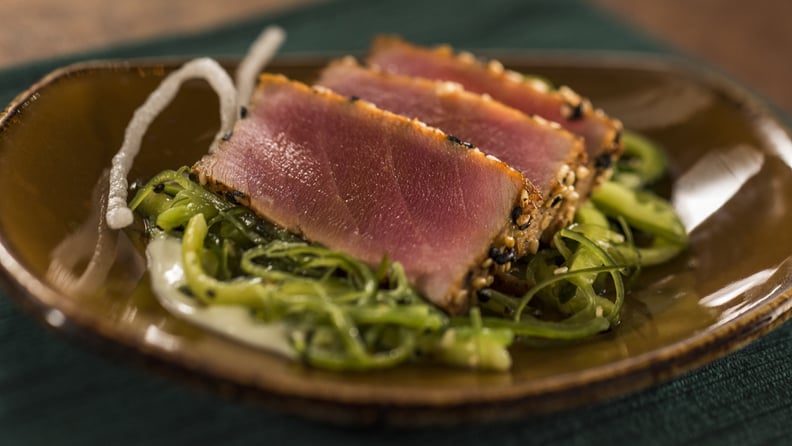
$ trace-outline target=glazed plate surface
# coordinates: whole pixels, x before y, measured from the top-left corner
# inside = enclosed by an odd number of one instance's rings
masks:
[[[68,67],[50,75],[14,100],[0,119],[0,256],[5,292],[54,329],[110,353],[150,365],[185,380],[254,399],[281,410],[341,422],[419,424],[514,417],[572,407],[627,393],[668,379],[733,351],[790,317],[792,237],[792,144],[783,125],[744,90],[723,78],[676,62],[625,55],[565,56],[510,54],[501,57],[509,69],[538,74],[575,89],[632,129],[642,132],[665,147],[670,161],[671,178],[662,188],[673,200],[691,233],[691,247],[685,255],[663,267],[645,270],[627,300],[622,323],[616,330],[572,345],[514,347],[514,367],[509,373],[482,373],[423,365],[409,365],[386,371],[342,374],[315,370],[232,341],[173,318],[159,306],[150,291],[147,276],[138,281],[117,264],[104,292],[81,297],[56,292],[44,278],[53,248],[83,222],[91,206],[91,189],[122,142],[124,129],[134,110],[179,61],[99,62]],[[160,170],[191,164],[203,154],[218,126],[217,101],[206,83],[188,82],[178,97],[150,129],[130,178],[148,178]],[[278,60],[268,70],[311,82],[328,57],[295,57]]]

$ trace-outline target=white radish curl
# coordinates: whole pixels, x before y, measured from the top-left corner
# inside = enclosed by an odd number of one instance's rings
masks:
[[[221,126],[209,149],[210,153],[217,149],[220,140],[230,134],[242,105],[247,105],[250,101],[258,74],[275,54],[285,38],[285,33],[280,27],[270,26],[259,35],[240,64],[236,74],[238,90],[224,69],[214,60],[207,58],[194,59],[166,77],[160,85],[135,112],[126,130],[122,146],[113,158],[109,182],[109,193],[106,216],[107,225],[113,229],[121,229],[131,224],[134,216],[127,205],[128,174],[139,151],[143,137],[151,123],[173,99],[182,83],[192,78],[202,78],[208,81],[219,97],[220,103]]]
[[[204,78],[218,94],[220,101],[221,127],[208,151],[214,151],[222,137],[232,130],[237,115],[236,90],[231,79],[222,67],[214,60],[207,58],[199,58],[189,62],[166,77],[160,85],[135,112],[126,129],[122,147],[113,158],[109,182],[109,195],[106,219],[110,229],[121,229],[131,224],[133,220],[133,213],[127,206],[127,177],[135,158],[139,151],[143,137],[151,123],[173,99],[181,86],[185,81],[196,78]]]
[[[285,39],[285,33],[283,29],[277,26],[270,26],[263,31],[250,47],[245,57],[241,62],[236,72],[237,102],[238,106],[243,106],[249,103],[255,87],[258,75],[269,62],[275,54]]]

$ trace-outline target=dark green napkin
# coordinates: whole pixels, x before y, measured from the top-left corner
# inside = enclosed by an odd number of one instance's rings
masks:
[[[327,425],[267,411],[196,390],[136,368],[113,362],[73,345],[40,327],[5,297],[0,297],[0,445],[175,444],[365,445],[370,444],[498,445],[553,444],[742,444],[786,443],[792,431],[792,368],[787,360],[792,352],[792,324],[785,325],[742,350],[672,382],[630,396],[579,409],[517,421],[443,428],[358,430]],[[661,52],[670,51],[615,20],[578,1],[503,0],[474,3],[449,0],[350,0],[311,7],[277,16],[264,17],[193,35],[174,37],[34,63],[0,72],[0,101],[6,103],[48,71],[75,60],[174,55],[239,55],[265,25],[276,23],[286,28],[289,36],[284,51],[363,50],[374,33],[394,32],[421,43],[447,42],[462,48],[610,49]]]

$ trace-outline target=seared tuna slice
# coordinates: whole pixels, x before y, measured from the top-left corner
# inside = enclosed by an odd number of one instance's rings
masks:
[[[376,267],[385,256],[402,264],[413,286],[433,303],[452,313],[462,313],[475,298],[475,290],[489,284],[493,273],[508,267],[517,240],[537,236],[531,229],[519,230],[511,217],[518,213],[535,214],[536,190],[527,190],[523,176],[503,163],[455,141],[435,128],[377,108],[366,101],[352,100],[322,88],[314,88],[273,75],[263,75],[246,118],[238,122],[231,138],[193,167],[202,182],[222,191],[231,191],[258,214],[312,241],[350,254]]]
[[[551,237],[554,230],[571,222],[578,200],[574,185],[576,172],[586,159],[582,139],[541,118],[531,117],[488,97],[466,91],[458,84],[399,75],[362,67],[349,57],[330,64],[322,73],[317,83],[344,95],[358,97],[373,103],[380,108],[422,121],[462,140],[473,144],[486,153],[493,155],[519,171],[534,184],[543,197],[542,216],[540,221],[530,222],[525,218],[518,219],[518,225],[537,224],[541,232],[550,227],[545,234],[544,239]],[[532,251],[531,247],[518,247],[518,252]]]
[[[377,66],[386,71],[407,75],[457,82],[470,91],[490,96],[529,115],[537,115],[559,124],[564,128],[584,138],[589,161],[589,167],[595,174],[578,184],[578,191],[582,194],[588,191],[584,188],[610,175],[612,165],[621,153],[620,133],[622,124],[617,120],[609,118],[602,110],[593,109],[589,101],[581,97],[567,87],[562,87],[557,90],[549,90],[545,83],[531,80],[518,73],[506,70],[499,62],[494,61],[484,64],[468,53],[455,54],[449,46],[443,46],[431,49],[414,46],[396,37],[385,36],[375,39],[368,60],[369,64]]]

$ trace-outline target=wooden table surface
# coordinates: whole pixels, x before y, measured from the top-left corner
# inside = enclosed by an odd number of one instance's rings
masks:
[[[721,68],[727,73],[773,100],[788,112],[792,112],[792,35],[787,31],[789,19],[792,15],[792,0],[639,0],[588,0],[613,14],[624,18],[638,28]],[[0,31],[0,67],[52,56],[109,45],[123,41],[155,37],[159,35],[192,31],[240,19],[250,15],[281,10],[320,0],[156,0],[72,0],[3,0],[4,17]]]

